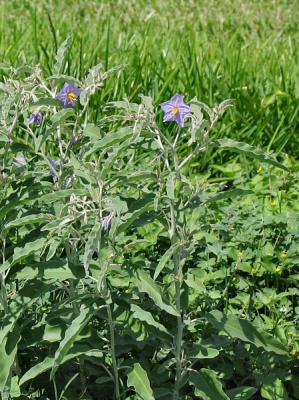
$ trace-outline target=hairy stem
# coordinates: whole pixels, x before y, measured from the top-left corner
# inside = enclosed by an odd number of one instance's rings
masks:
[[[175,382],[173,394],[173,400],[179,400],[179,393],[180,383],[182,371],[182,352],[183,328],[183,322],[181,314],[181,280],[180,257],[178,252],[175,252],[173,259],[174,261],[175,290],[176,309],[179,314],[177,317],[177,332],[175,342],[175,348],[176,370]],[[172,246],[176,244],[178,238],[177,235],[176,226],[175,209],[174,202],[172,199],[170,202],[170,215],[171,219],[170,236]]]
[[[113,373],[115,386],[115,396],[116,400],[120,400],[120,399],[119,376],[116,358],[115,349],[115,337],[114,322],[112,316],[111,304],[111,299],[108,299],[107,304],[107,310],[108,320],[110,335],[110,349],[112,360]]]

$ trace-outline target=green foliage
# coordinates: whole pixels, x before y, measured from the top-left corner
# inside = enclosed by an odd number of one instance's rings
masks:
[[[188,28],[199,6],[193,2],[171,5],[148,3],[79,2],[70,6],[73,12],[67,22],[60,3],[49,1],[46,27],[40,24],[41,6],[27,7],[25,13],[32,22],[31,28],[20,35],[13,48],[5,46],[9,66],[1,65],[0,106],[0,163],[1,167],[0,216],[0,387],[2,399],[149,399],[174,400],[199,398],[203,400],[298,399],[298,246],[298,171],[292,160],[281,153],[283,147],[293,151],[297,139],[290,141],[290,128],[295,128],[298,109],[295,100],[293,55],[286,50],[283,40],[277,37],[276,52],[268,52],[266,44],[271,39],[249,19],[260,6],[256,3],[239,7],[243,36],[237,31],[226,41],[221,36],[235,26],[235,15],[227,5],[212,2],[199,14],[200,31]],[[163,125],[158,103],[177,91],[184,93],[191,103],[191,112],[183,129],[175,131],[173,121]],[[63,108],[56,95],[66,81],[82,89],[74,107]],[[296,36],[294,4],[280,6],[290,17],[285,26],[290,45]],[[87,17],[88,10],[101,13],[100,20],[110,23],[95,26]],[[28,124],[28,118],[33,110],[38,110],[44,119],[40,125]],[[71,22],[79,17],[89,22],[80,35]],[[210,20],[218,17],[223,9],[228,19],[221,29]],[[3,24],[8,27],[6,18],[10,5],[1,6]],[[24,66],[24,57],[32,64],[32,53],[41,66]],[[124,34],[118,22],[125,17],[128,33]],[[289,75],[284,64],[276,68],[284,55],[289,64]],[[265,145],[278,151],[270,155],[262,149]],[[253,74],[257,56],[262,67]],[[158,11],[161,20],[151,18]],[[205,50],[199,44],[203,38],[206,44]],[[30,51],[17,53],[22,46]],[[258,13],[256,23],[264,21]],[[275,79],[269,81],[270,70]],[[5,50],[1,41],[0,53]]]
[[[153,394],[146,372],[141,366],[139,363],[135,363],[132,370],[128,375],[128,387],[133,386],[137,394],[144,400],[154,400]]]

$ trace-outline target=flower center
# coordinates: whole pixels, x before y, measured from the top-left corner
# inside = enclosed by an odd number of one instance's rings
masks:
[[[68,96],[69,101],[71,101],[71,102],[75,100],[77,96],[76,95],[76,94],[72,92],[68,92],[70,93],[67,93],[67,98]]]
[[[171,110],[172,115],[175,115],[179,113],[179,108],[177,107],[173,107],[172,112]]]

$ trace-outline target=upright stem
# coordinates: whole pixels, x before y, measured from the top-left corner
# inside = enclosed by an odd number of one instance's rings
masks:
[[[174,265],[175,287],[175,291],[176,309],[179,314],[177,317],[177,331],[175,343],[176,372],[174,389],[173,396],[173,400],[179,400],[179,392],[180,384],[182,369],[182,350],[183,328],[184,330],[183,322],[181,314],[181,280],[180,257],[178,252],[175,252],[174,257]],[[177,240],[176,220],[175,215],[175,209],[174,202],[172,199],[170,202],[170,215],[171,219],[170,236],[172,246],[176,244]]]
[[[1,290],[0,292],[1,302],[5,312],[6,314],[8,311],[8,301],[6,289],[5,282],[6,275],[5,272],[1,272],[3,273],[0,273],[0,280]],[[3,238],[2,261],[3,265],[5,262],[5,256],[6,240],[7,239]]]
[[[115,337],[114,322],[112,316],[111,304],[111,300],[110,295],[109,297],[106,301],[108,320],[110,335],[110,349],[112,360],[113,373],[115,386],[115,396],[116,400],[120,400],[119,376],[118,371],[118,370],[115,351]]]

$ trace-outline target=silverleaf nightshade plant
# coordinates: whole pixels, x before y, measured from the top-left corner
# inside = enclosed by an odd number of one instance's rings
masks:
[[[180,127],[184,127],[185,119],[189,114],[190,116],[190,106],[184,103],[183,98],[185,98],[178,93],[171,97],[171,99],[160,104],[161,107],[164,112],[163,122],[172,121],[173,121],[177,122]]]
[[[207,229],[202,220],[208,204],[249,192],[243,189],[219,192],[205,182],[202,186],[191,180],[188,171],[189,165],[206,150],[213,148],[239,150],[253,158],[281,167],[273,158],[243,143],[213,138],[212,128],[231,103],[227,101],[211,108],[193,98],[187,105],[179,93],[161,104],[165,122],[172,121],[180,126],[174,137],[168,123],[160,126],[157,122],[160,108],[155,108],[151,97],[142,95],[139,104],[126,100],[108,104],[109,114],[94,123],[89,107],[90,97],[103,86],[103,79],[119,69],[103,72],[101,66],[94,67],[75,85],[67,82],[56,97],[57,86],[65,78],[64,59],[57,61],[60,74],[45,80],[39,68],[33,68],[29,77],[15,76],[1,88],[11,100],[2,107],[1,131],[5,138],[1,161],[5,179],[3,183],[1,232],[2,264],[0,271],[3,324],[1,328],[0,391],[9,394],[12,379],[18,384],[22,395],[27,396],[35,390],[51,399],[68,388],[69,374],[74,372],[81,398],[88,392],[97,398],[114,399],[132,399],[134,390],[140,398],[147,392],[148,399],[176,400],[197,396],[198,383],[206,379],[223,398],[232,381],[223,384],[214,370],[224,358],[227,345],[229,359],[235,342],[228,339],[219,345],[215,339],[227,314],[214,309],[215,303],[208,293],[192,292],[202,283],[198,261],[205,245],[197,232]],[[276,342],[267,348],[268,336],[260,342],[254,326],[250,325],[248,341],[281,356],[283,350]],[[26,125],[23,116],[34,106],[43,114],[43,123],[39,130]],[[207,312],[219,311],[208,318],[202,310],[202,304]],[[46,377],[46,383],[40,391],[41,373]],[[199,306],[190,306],[194,297],[198,298]],[[22,168],[11,168],[16,159]],[[248,345],[241,350],[249,355]],[[238,326],[245,318],[236,318]],[[50,389],[50,377],[54,388]]]
[[[41,112],[37,111],[33,111],[28,119],[28,124],[30,125],[34,124],[38,126],[41,125],[43,117],[42,116]]]
[[[63,107],[66,108],[70,106],[74,107],[77,101],[77,98],[80,96],[81,90],[78,88],[72,83],[66,82],[60,92],[57,93],[56,97],[63,103]]]

